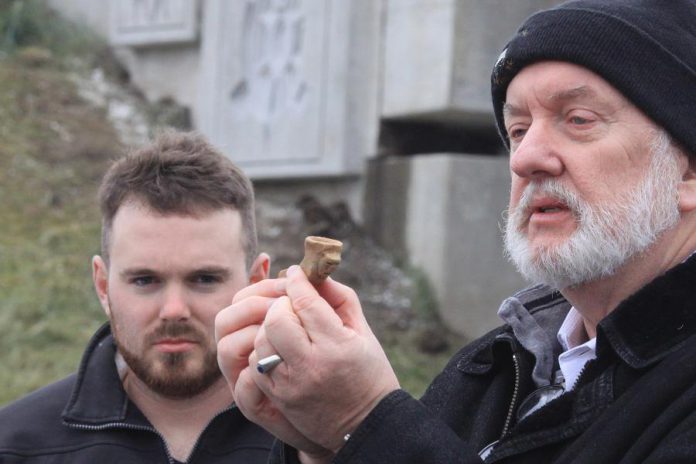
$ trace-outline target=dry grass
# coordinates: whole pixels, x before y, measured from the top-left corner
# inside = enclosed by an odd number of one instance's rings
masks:
[[[96,184],[109,159],[120,149],[115,134],[103,114],[80,101],[72,84],[65,79],[61,70],[47,63],[37,67],[27,66],[20,56],[4,58],[0,66],[0,196],[0,317],[0,404],[63,376],[74,369],[87,339],[104,318],[100,312],[91,288],[89,258],[98,251],[99,221],[95,200]]]

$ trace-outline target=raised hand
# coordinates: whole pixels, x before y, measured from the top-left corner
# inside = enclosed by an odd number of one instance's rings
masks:
[[[314,288],[299,267],[293,266],[288,271],[286,281],[279,280],[272,295],[277,298],[269,305],[261,327],[256,333],[253,352],[249,354],[248,363],[254,366],[258,360],[276,352],[285,360],[267,375],[248,369],[249,374],[260,391],[241,400],[261,407],[252,415],[257,417],[265,412],[266,400],[272,404],[274,413],[280,413],[303,437],[325,449],[336,451],[344,444],[344,436],[355,429],[384,396],[399,387],[398,381],[379,343],[367,324],[357,297],[353,290],[330,279]],[[239,393],[247,394],[251,389],[247,379],[243,379],[246,388]],[[259,400],[261,392],[264,400]]]
[[[319,462],[333,454],[305,437],[287,420],[255,383],[256,361],[250,364],[249,357],[254,349],[254,342],[270,307],[278,297],[285,294],[284,278],[275,280],[265,280],[244,289],[235,296],[233,304],[218,313],[215,323],[215,334],[218,345],[218,361],[222,372],[228,382],[237,406],[246,417],[263,427],[277,437],[296,448],[304,451]]]

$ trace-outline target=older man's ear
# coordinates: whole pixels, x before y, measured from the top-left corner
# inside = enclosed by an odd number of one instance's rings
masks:
[[[683,170],[682,180],[678,186],[679,200],[679,208],[682,213],[688,213],[696,210],[696,156],[686,156],[686,165]]]

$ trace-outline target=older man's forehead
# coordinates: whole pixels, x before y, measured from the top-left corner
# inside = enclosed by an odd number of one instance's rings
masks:
[[[563,103],[577,101],[596,104],[604,104],[610,101],[614,101],[622,104],[630,104],[627,98],[609,82],[589,69],[571,63],[559,61],[535,63],[522,70],[513,80],[507,91],[507,100],[502,107],[503,117],[515,116],[526,111],[522,100],[527,98],[531,92],[544,103]],[[523,84],[519,85],[522,78]]]
[[[548,101],[565,101],[579,99],[592,99],[597,98],[598,95],[595,89],[587,85],[581,85],[576,87],[558,91],[553,93],[548,96]]]
[[[550,103],[560,102],[559,103],[577,100],[599,100],[599,94],[593,87],[586,85],[578,86],[566,89],[560,89],[544,96],[544,100]],[[506,102],[503,106],[503,115],[506,117],[515,116],[524,111],[523,109],[512,103]]]

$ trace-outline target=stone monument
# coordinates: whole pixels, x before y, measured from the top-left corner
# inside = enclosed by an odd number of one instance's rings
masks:
[[[110,42],[115,45],[141,46],[146,45],[167,44],[196,41],[198,34],[198,2],[194,0],[110,0]]]
[[[363,0],[207,0],[205,13],[200,86],[200,105],[195,116],[201,130],[253,178],[305,178],[323,176],[342,176],[361,173],[366,155],[374,153],[378,121],[377,111],[379,31],[379,2]]]

